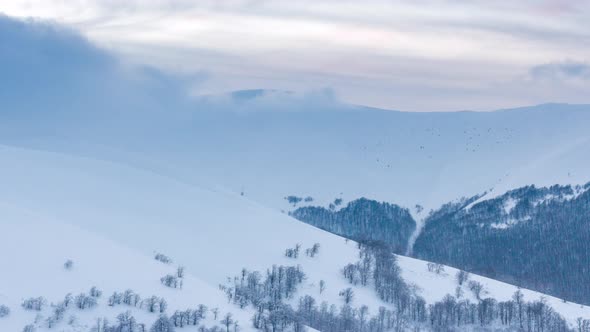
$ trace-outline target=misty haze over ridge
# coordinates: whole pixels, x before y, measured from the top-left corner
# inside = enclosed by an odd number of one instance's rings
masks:
[[[56,25],[35,21],[21,21],[2,16],[0,20],[0,40],[11,40],[1,44],[0,61],[2,72],[0,95],[3,101],[0,138],[3,144],[37,148],[121,162],[212,187],[221,186],[235,192],[245,191],[250,197],[270,206],[282,207],[282,197],[289,194],[310,195],[327,202],[337,196],[353,199],[362,196],[394,202],[407,207],[420,204],[432,209],[449,200],[494,189],[498,192],[526,184],[583,183],[588,182],[584,170],[590,137],[586,129],[590,119],[587,105],[548,104],[520,109],[491,112],[412,113],[381,110],[343,104],[328,90],[301,94],[255,90],[228,95],[192,97],[186,94],[188,85],[207,79],[206,75],[185,77],[164,73],[152,68],[135,68],[124,64],[107,52],[96,47],[74,32]]]

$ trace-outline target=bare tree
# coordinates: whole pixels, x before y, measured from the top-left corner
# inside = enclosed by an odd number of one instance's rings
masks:
[[[220,322],[226,327],[226,332],[230,332],[230,327],[234,322],[233,318],[232,320],[232,315],[231,313],[227,313],[224,317]]]

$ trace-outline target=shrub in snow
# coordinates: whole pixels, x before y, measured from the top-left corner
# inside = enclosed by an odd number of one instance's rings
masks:
[[[96,306],[97,302],[96,298],[87,295],[83,293],[80,293],[75,299],[75,303],[78,308],[82,310],[88,309]]]
[[[286,197],[285,196],[285,201],[286,200],[295,207],[297,204],[303,200],[303,198],[291,195]]]
[[[0,318],[2,318],[8,316],[10,314],[10,310],[7,306],[3,305],[0,305]]]
[[[25,299],[22,304],[22,307],[26,310],[30,310],[41,311],[46,302],[44,298],[42,297],[36,297],[38,298],[33,298]]]
[[[456,277],[457,282],[459,286],[463,285],[469,278],[469,273],[465,271],[461,270],[457,272]]]
[[[177,277],[179,278],[183,278],[185,274],[185,268],[181,266],[180,265],[177,269]]]
[[[144,309],[151,313],[159,312],[160,313],[164,313],[167,308],[167,302],[162,298],[156,296],[152,296],[142,300],[140,296],[131,290],[128,290],[123,293],[114,292],[108,299],[107,305],[114,306],[123,304]]]
[[[73,261],[69,259],[64,263],[64,269],[69,270],[71,270],[73,267]]]
[[[162,284],[168,287],[175,288],[182,288],[183,283],[182,279],[175,275],[167,275],[163,277],[160,280]]]
[[[116,332],[123,331],[127,332],[127,331],[131,332],[140,331],[139,328],[140,324],[137,323],[136,319],[132,316],[130,310],[120,314],[116,317],[117,323],[109,328],[105,329],[105,331],[112,332],[110,331]]]
[[[161,253],[156,253],[154,259],[155,257],[155,260],[159,261],[166,264],[170,264],[172,263],[172,259],[169,257]]]
[[[23,332],[35,332],[36,330],[35,326],[31,324],[28,325],[27,325],[23,328]]]
[[[354,293],[352,289],[351,288],[347,288],[341,291],[340,290],[339,296],[341,296],[346,304],[350,304],[354,298]]]
[[[64,299],[63,303],[65,307],[69,307],[73,302],[73,298],[71,293],[68,293],[64,298]]]
[[[151,328],[149,332],[172,332],[176,331],[174,326],[166,315],[161,315],[154,323]]]
[[[57,322],[54,317],[48,317],[45,321],[45,323],[46,327],[50,329],[54,327],[57,323]]]
[[[200,321],[205,318],[205,314],[207,309],[205,305],[199,305],[196,310],[189,309],[182,311],[178,310],[174,312],[174,313],[170,318],[170,322],[176,327],[194,326],[198,326]]]
[[[476,298],[476,299],[480,300],[481,299],[481,295],[483,295],[484,291],[484,286],[480,283],[476,281],[469,281],[468,286],[469,288],[473,293]]]
[[[291,258],[298,258],[301,246],[300,244],[296,244],[294,248],[289,248],[285,250],[285,256]]]
[[[311,248],[306,249],[306,255],[313,258],[315,255],[319,253],[320,244],[319,243],[315,243]]]
[[[234,323],[234,321],[231,313],[227,313],[224,317],[220,322],[226,327],[226,332],[229,332],[230,330],[230,325],[231,327]]]
[[[95,286],[90,289],[90,296],[95,297],[93,298],[98,298],[102,296],[102,291],[97,288]]]
[[[62,320],[64,316],[67,309],[64,303],[65,302],[61,302],[56,305],[52,305],[53,309],[53,315],[46,320],[46,325],[50,328],[58,322]]]
[[[427,264],[427,267],[429,272],[433,272],[437,274],[442,274],[444,271],[444,267],[442,264],[432,263],[431,262]]]

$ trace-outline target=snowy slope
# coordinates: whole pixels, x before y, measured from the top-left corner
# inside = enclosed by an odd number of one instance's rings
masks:
[[[63,223],[5,204],[0,204],[0,217],[2,230],[0,234],[0,251],[3,252],[0,295],[0,303],[9,307],[12,311],[9,316],[0,320],[0,331],[21,331],[24,326],[35,321],[38,313],[45,317],[36,325],[43,328],[43,320],[51,315],[50,303],[58,304],[69,293],[75,296],[81,293],[89,294],[90,287],[95,286],[103,292],[97,307],[84,310],[71,308],[67,311],[65,320],[57,326],[61,331],[87,331],[94,326],[96,319],[105,317],[113,323],[118,314],[130,310],[140,323],[145,323],[149,328],[159,315],[124,305],[110,307],[106,305],[107,298],[114,292],[122,292],[130,288],[144,299],[153,295],[167,299],[169,314],[175,310],[196,309],[200,303],[212,308],[219,308],[220,316],[230,311],[238,321],[244,322],[243,331],[249,331],[251,312],[240,310],[228,304],[222,293],[216,288],[189,274],[185,276],[182,290],[169,288],[160,284],[160,277],[175,272],[177,266],[164,264],[119,244],[94,235],[75,226]],[[21,305],[23,299],[41,296],[45,297],[48,303],[42,312],[22,310]],[[210,314],[208,320],[203,322],[206,326],[219,325]],[[73,268],[67,271],[63,264],[70,258],[73,262]],[[67,322],[70,316],[76,316],[78,321],[70,326]]]
[[[275,264],[290,265],[301,264],[317,292],[320,279],[326,279],[328,286],[324,295],[327,300],[337,301],[339,290],[349,287],[344,279],[339,278],[341,267],[357,259],[356,245],[347,245],[343,239],[300,222],[285,215],[251,202],[235,194],[211,191],[184,184],[156,174],[106,162],[76,158],[50,153],[29,151],[4,147],[0,149],[1,162],[5,167],[0,177],[3,186],[0,190],[0,199],[16,206],[28,206],[39,214],[68,222],[138,250],[149,256],[154,251],[163,252],[185,265],[189,271],[214,287],[239,274],[242,268],[263,271]],[[311,247],[315,243],[321,243],[321,254],[316,258],[302,258],[295,260],[284,257],[284,251],[298,243],[302,244],[303,249]],[[374,303],[373,293],[367,290],[356,295],[360,302]]]
[[[333,105],[324,109],[305,109],[306,105],[300,101],[284,100],[285,105],[298,111],[281,111],[281,106],[269,110],[262,96],[248,107],[259,110],[240,112],[239,104],[227,104],[227,108],[195,102],[194,110],[171,110],[166,114],[143,117],[139,125],[134,121],[141,114],[131,115],[118,124],[125,130],[112,129],[108,121],[100,128],[75,118],[49,120],[47,127],[61,128],[48,134],[41,134],[44,130],[27,130],[28,124],[11,125],[21,131],[10,134],[8,129],[2,131],[0,142],[110,160],[153,171],[191,183],[223,187],[235,192],[244,191],[249,198],[280,210],[290,208],[283,198],[288,195],[313,196],[315,205],[325,205],[341,196],[345,201],[363,197],[390,202],[410,208],[420,203],[428,212],[451,200],[488,191],[501,193],[524,185],[581,184],[590,181],[590,175],[584,165],[588,163],[590,135],[587,130],[590,120],[590,107],[570,105],[545,105],[529,108],[484,113],[468,112],[446,113],[408,113]]]
[[[350,286],[341,275],[341,267],[358,259],[356,244],[297,221],[284,214],[263,207],[237,194],[204,189],[153,173],[109,162],[44,152],[4,147],[0,148],[0,161],[3,166],[0,176],[0,201],[4,202],[0,222],[2,229],[1,252],[19,252],[2,263],[11,271],[27,271],[27,282],[22,282],[20,274],[1,273],[0,278],[2,300],[10,304],[14,313],[9,320],[0,320],[0,324],[24,325],[23,320],[30,320],[32,315],[19,312],[18,303],[23,297],[43,295],[56,301],[67,292],[85,291],[94,285],[104,288],[106,294],[110,289],[122,291],[130,287],[144,296],[158,294],[167,298],[171,305],[183,308],[201,303],[230,310],[217,286],[225,282],[226,277],[238,275],[242,268],[262,271],[274,264],[301,265],[307,277],[298,295],[309,294],[317,299],[340,305],[339,291]],[[443,278],[428,272],[424,262],[400,256],[400,264],[407,282],[415,284],[428,302],[439,300],[445,295],[454,292],[454,270],[447,268],[448,275]],[[159,284],[159,278],[172,268],[149,259],[154,250],[166,253],[185,266],[192,277],[185,282],[185,289],[178,291],[167,289]],[[355,287],[355,305],[367,304],[373,313],[382,304],[370,287]],[[590,310],[575,304],[559,304],[557,299],[549,299],[556,309],[571,321],[580,316],[590,317]],[[298,259],[285,258],[284,250],[293,246],[301,242],[303,249],[320,242],[320,254],[313,258],[303,256]],[[515,287],[480,277],[491,297],[506,298],[515,292]],[[250,314],[233,307],[233,311],[242,323],[248,321]],[[75,269],[69,272],[63,271],[63,263],[68,257],[75,261]],[[540,298],[542,294],[526,292],[527,301]],[[319,280],[325,280],[327,287],[323,294],[319,294]],[[106,272],[113,268],[120,272],[114,275]],[[21,249],[30,240],[34,245]],[[101,311],[100,315],[115,314]]]
[[[457,283],[455,276],[459,270],[448,266],[444,266],[444,273],[438,274],[428,271],[427,264],[429,262],[405,256],[398,256],[398,261],[403,272],[403,276],[408,282],[413,283],[421,289],[420,293],[425,299],[429,303],[439,300],[448,294],[454,296]],[[587,317],[590,313],[590,307],[570,302],[565,302],[561,299],[526,289],[521,289],[525,299],[528,301],[544,298],[548,304],[567,319],[573,324],[577,317]],[[480,282],[484,287],[484,292],[487,292],[486,296],[492,297],[499,301],[506,301],[511,299],[514,293],[518,288],[514,286],[492,279],[474,274],[470,274],[469,279]],[[473,301],[477,301],[472,292],[465,286],[462,287],[463,297]]]
[[[262,271],[274,264],[300,264],[308,277],[300,293],[314,294],[315,299],[342,304],[337,292],[349,286],[341,276],[341,268],[359,257],[355,244],[301,223],[278,211],[288,208],[285,195],[314,196],[314,204],[325,205],[338,196],[346,201],[363,196],[409,207],[420,204],[428,211],[450,200],[494,189],[500,192],[525,185],[580,184],[590,181],[587,165],[590,160],[589,105],[546,105],[498,112],[410,113],[343,105],[328,94],[296,96],[275,91],[235,94],[227,98],[186,99],[184,80],[152,69],[124,68],[115,57],[73,33],[50,24],[31,21],[23,22],[0,17],[1,32],[15,52],[0,52],[1,83],[0,136],[0,224],[2,252],[16,253],[3,261],[0,283],[1,299],[13,308],[11,316],[0,320],[0,331],[11,330],[32,318],[19,311],[18,304],[25,296],[44,295],[56,302],[65,292],[86,290],[94,284],[121,291],[131,286],[143,295],[157,293],[180,305],[214,302],[222,306],[216,287],[243,268]],[[416,284],[429,302],[453,292],[451,279],[424,273],[424,263],[404,258],[400,259],[407,281]],[[162,273],[169,270],[148,258],[156,251],[163,252],[187,267],[191,280],[183,291],[171,294],[157,282]],[[320,242],[319,256],[294,260],[284,257],[284,250],[300,242],[304,249]],[[370,288],[357,289],[355,303],[369,305],[373,312],[381,303]],[[512,294],[515,288],[489,281],[489,296]],[[580,313],[566,305],[555,307],[571,321]],[[64,276],[61,264],[69,257],[75,260],[75,269]],[[319,280],[326,280],[327,290],[319,295]],[[107,275],[113,267],[121,271],[116,275]],[[28,271],[26,282],[18,271]],[[52,283],[56,278],[72,284]]]

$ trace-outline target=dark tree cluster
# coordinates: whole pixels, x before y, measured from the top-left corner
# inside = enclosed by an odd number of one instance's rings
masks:
[[[97,301],[95,297],[89,296],[84,293],[82,293],[75,297],[74,302],[77,308],[83,310],[95,307],[97,305]]]
[[[555,186],[540,188],[529,186],[509,191],[495,198],[482,200],[483,194],[447,203],[430,213],[426,219],[424,228],[417,238],[411,251],[415,257],[437,263],[448,265],[575,302],[590,305],[590,248],[590,183],[583,186]],[[290,214],[297,219],[325,230],[358,242],[368,242],[377,241],[385,243],[396,253],[407,253],[409,238],[417,226],[408,210],[392,204],[362,198],[349,203],[339,211],[316,206],[299,207]],[[432,265],[433,272],[443,265]]]
[[[590,231],[590,183],[583,188],[574,188],[570,186],[555,186],[547,188],[525,187],[510,191],[496,198],[478,202],[466,209],[466,204],[449,204],[427,217],[425,227],[416,241],[413,252],[418,258],[441,263],[572,301],[590,305]],[[587,190],[576,197],[574,193]]]
[[[22,304],[21,304],[24,309],[27,310],[41,311],[46,303],[46,302],[45,298],[41,297],[33,297],[35,298],[30,298],[23,300]]]
[[[325,301],[318,305],[313,297],[307,296],[300,299],[298,309],[294,313],[300,323],[318,330],[325,332],[339,332],[343,331],[356,332],[374,332],[397,331],[404,331],[411,326],[406,318],[394,310],[389,310],[384,307],[380,307],[374,316],[369,316],[369,310],[367,306],[362,306],[356,309],[347,303],[339,308],[334,305],[328,305]]]
[[[0,318],[3,318],[9,315],[10,313],[10,308],[4,305],[0,305]]]
[[[319,243],[315,243],[311,248],[308,248],[305,250],[306,256],[314,258],[313,257],[319,253],[320,244]]]
[[[305,278],[305,275],[299,266],[274,266],[270,269],[268,269],[264,275],[257,271],[251,272],[243,269],[240,275],[235,277],[230,284],[220,286],[225,292],[229,301],[237,305],[241,308],[248,306],[252,306],[257,309],[253,320],[254,327],[262,330],[275,331],[283,331],[287,328],[296,325],[295,317],[291,308],[282,302],[291,298],[295,292],[298,285],[302,283]]]
[[[108,319],[104,318],[97,320],[94,326],[91,331],[94,332],[161,332],[172,332],[175,330],[163,330],[155,329],[152,327],[149,331],[143,323],[138,323],[134,316],[133,316],[129,310],[118,315],[114,323],[110,323]]]
[[[70,293],[66,294],[66,295],[62,301],[55,304],[51,304],[51,315],[45,320],[45,324],[48,328],[52,328],[61,321],[62,321],[65,316],[66,312],[69,308],[73,306],[79,310],[83,310],[90,309],[98,305],[97,299],[101,296],[102,292],[95,287],[92,287],[90,291],[90,295],[86,295],[84,292],[75,297]]]
[[[207,307],[203,305],[199,305],[196,309],[189,309],[182,311],[177,310],[170,318],[170,320],[173,326],[182,328],[186,326],[198,326],[200,321],[206,318],[207,311]]]
[[[64,264],[64,269],[69,270],[71,270],[73,268],[73,264],[74,264],[72,260],[70,259],[68,259]]]
[[[257,310],[252,320],[253,326],[258,329],[266,332],[295,331],[304,331],[304,326],[309,326],[325,332],[340,332],[344,331],[367,332],[381,332],[388,331],[395,327],[403,327],[407,326],[406,318],[399,314],[394,310],[388,310],[383,307],[375,317],[368,317],[368,307],[364,306],[358,309],[352,307],[351,304],[355,293],[349,288],[342,291],[344,304],[339,310],[335,305],[329,306],[325,301],[318,307],[314,298],[310,296],[306,296],[300,299],[298,308],[294,309],[284,301],[291,299],[298,285],[303,281],[305,276],[299,267],[274,267],[266,272],[265,276],[258,272],[250,272],[243,268],[241,275],[234,278],[232,283],[228,286],[220,286],[226,293],[229,301],[241,307],[252,306]]]
[[[179,277],[176,275],[175,275],[170,274],[166,275],[160,279],[160,282],[164,285],[171,288],[177,288],[181,289],[183,286],[183,278]]]
[[[243,308],[250,304],[257,306],[272,307],[285,299],[290,299],[297,287],[305,279],[305,275],[299,266],[295,267],[291,266],[275,266],[267,270],[264,276],[257,271],[251,272],[243,269],[241,274],[233,279],[233,282],[226,286],[222,285],[221,287],[225,292],[229,301],[238,305]]]
[[[171,258],[161,253],[156,253],[154,257],[154,259],[161,262],[165,264],[170,264],[173,262]]]
[[[285,197],[285,201],[286,199],[288,203],[293,205],[294,207],[300,202],[304,199],[302,198],[297,196],[291,195]]]
[[[475,327],[492,328],[500,326],[512,329],[535,332],[554,331],[569,331],[566,321],[543,301],[526,302],[520,291],[516,292],[511,301],[499,302],[491,298],[482,298],[486,293],[482,284],[475,281],[468,281],[469,275],[465,272],[457,274],[457,281],[460,289],[463,285],[471,290],[477,299],[477,303],[472,303],[468,300],[460,300],[448,294],[443,300],[427,306],[424,300],[412,292],[410,288],[401,277],[400,270],[395,257],[386,246],[378,243],[360,245],[360,257],[361,261],[371,256],[373,261],[371,274],[374,287],[381,299],[395,305],[394,320],[394,330],[402,329],[410,326],[423,328],[436,331],[447,331],[455,327]],[[355,279],[350,277],[349,271],[355,271],[360,264],[348,264],[344,269],[345,275],[352,284]],[[436,264],[431,271],[437,273]],[[386,328],[393,328],[390,324]]]
[[[577,318],[576,322],[577,327],[576,325],[577,331],[575,332],[590,332],[590,319]]]
[[[444,273],[444,265],[437,263],[436,263],[431,262],[427,263],[427,268],[429,272],[433,272],[440,275],[440,274]]]
[[[150,332],[174,332],[175,328],[170,319],[164,314],[162,314],[154,323],[150,329]]]
[[[285,256],[291,258],[295,258],[295,259],[299,257],[301,246],[300,244],[296,244],[294,248],[287,248],[285,251]]]
[[[416,224],[408,209],[402,208],[394,204],[384,203],[362,198],[350,202],[344,207],[337,211],[320,207],[313,206],[301,207],[289,214],[299,220],[327,231],[359,242],[370,241],[379,241],[387,243],[396,253],[405,253],[409,238],[416,228]],[[341,200],[335,202],[341,204]],[[336,206],[334,202],[330,205]]]
[[[440,301],[428,306],[428,321],[431,328],[435,330],[447,330],[453,327],[469,326],[474,327],[493,327],[519,331],[544,332],[562,332],[571,331],[566,321],[543,301],[526,302],[521,292],[517,291],[513,296],[512,300],[499,302],[491,298],[480,299],[477,303],[473,303],[468,300],[457,300],[454,296],[448,295]]]
[[[228,316],[231,325],[237,331],[237,323],[232,318],[231,314],[228,314],[219,322],[224,324],[224,329],[218,326],[214,326],[209,328],[198,324],[200,320],[205,318],[207,307],[200,305],[196,310],[176,311],[170,318],[162,313],[154,322],[149,329],[142,323],[138,323],[130,311],[124,312],[117,316],[116,322],[111,324],[107,318],[98,319],[91,331],[94,332],[175,332],[176,328],[193,327],[199,326],[195,331],[204,332],[219,332],[226,331],[225,327],[228,322]]]
[[[97,288],[98,287],[93,286],[90,290],[90,296],[94,297],[95,298],[100,298],[102,295],[102,291]]]
[[[33,324],[29,324],[25,326],[22,331],[25,332],[35,332],[36,330],[35,326]]]
[[[151,313],[164,313],[167,308],[167,303],[165,299],[156,296],[152,296],[144,299],[142,299],[140,295],[129,289],[121,293],[115,292],[109,297],[107,302],[109,306],[125,305],[138,308],[143,309]]]

